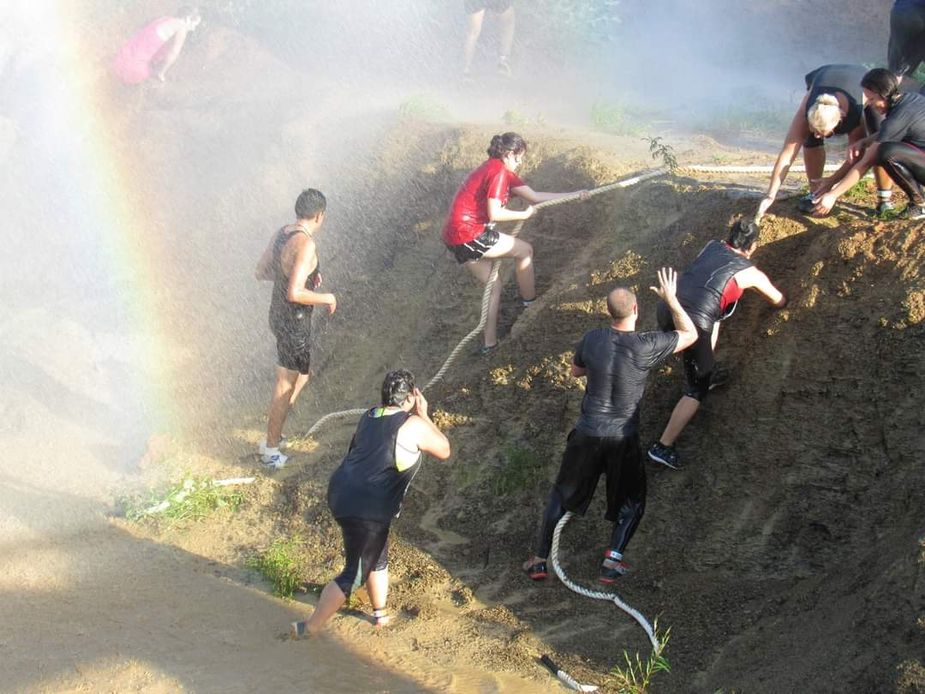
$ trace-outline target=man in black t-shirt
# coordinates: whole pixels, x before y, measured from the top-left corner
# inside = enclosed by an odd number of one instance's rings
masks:
[[[569,435],[559,472],[548,501],[535,554],[523,567],[532,580],[542,580],[548,575],[546,563],[555,527],[568,510],[583,516],[589,506],[601,473],[606,474],[607,506],[605,517],[614,523],[611,543],[600,570],[600,581],[610,583],[629,569],[621,557],[643,515],[646,495],[646,478],[638,432],[640,402],[644,394],[648,372],[672,354],[684,350],[697,339],[697,330],[677,299],[677,275],[673,269],[663,269],[658,272],[659,287],[652,290],[669,305],[676,329],[672,332],[634,332],[639,313],[636,297],[628,288],[616,288],[608,294],[607,305],[612,321],[611,326],[587,332],[576,348],[571,369],[574,377],[587,376],[587,381],[578,422]]]

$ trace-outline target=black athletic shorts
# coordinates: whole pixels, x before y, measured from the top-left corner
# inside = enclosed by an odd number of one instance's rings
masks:
[[[310,366],[310,349],[308,332],[290,331],[281,331],[276,334],[277,342],[278,364],[283,368],[303,374],[308,374]]]
[[[715,357],[712,342],[712,332],[695,325],[698,337],[695,343],[684,350],[682,354],[686,385],[684,393],[699,400],[705,396],[709,389],[709,384],[715,364]],[[657,309],[657,320],[660,330],[664,332],[669,332],[676,329],[670,311],[664,302],[659,302]],[[731,314],[727,308],[727,316]]]
[[[484,254],[498,242],[499,238],[499,233],[492,223],[486,227],[484,232],[476,238],[469,242],[457,245],[448,245],[447,247],[453,254],[457,262],[460,264],[481,259]]]
[[[581,515],[585,514],[591,502],[601,474],[606,474],[607,509],[605,516],[607,520],[615,522],[626,498],[644,501],[646,496],[646,481],[638,434],[622,437],[598,437],[585,435],[573,429],[569,435],[555,486],[559,494],[563,508]]]
[[[345,569],[333,580],[346,596],[350,596],[353,590],[366,582],[370,572],[384,570],[388,565],[388,537],[391,524],[351,517],[336,519],[341,528],[344,542],[345,560]]]
[[[911,74],[925,58],[925,8],[911,3],[897,8],[894,3],[890,16],[890,32],[888,48],[888,67],[895,74],[902,76]]]
[[[486,9],[496,13],[502,13],[507,11],[513,4],[513,0],[464,0],[465,13],[470,14],[475,13]]]

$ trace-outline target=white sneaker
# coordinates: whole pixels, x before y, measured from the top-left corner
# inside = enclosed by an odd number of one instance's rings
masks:
[[[266,444],[268,440],[265,438],[259,442],[258,450],[258,454],[262,456],[266,456],[268,449]],[[288,448],[288,441],[286,437],[282,436],[277,447],[278,450],[282,451]]]
[[[265,468],[280,469],[284,467],[289,457],[280,452],[278,448],[276,449],[266,449],[265,453],[261,454],[261,461]]]

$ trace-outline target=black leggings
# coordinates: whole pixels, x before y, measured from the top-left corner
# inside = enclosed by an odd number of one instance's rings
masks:
[[[390,524],[350,517],[336,519],[342,530],[346,558],[344,570],[333,579],[345,596],[350,596],[353,590],[365,583],[371,571],[380,571],[388,567],[388,539]]]
[[[900,76],[911,74],[925,58],[925,7],[907,7],[893,8],[890,17],[890,32],[888,52],[888,63],[891,71]]]
[[[548,500],[537,544],[536,556],[545,558],[549,556],[555,527],[568,510],[582,516],[588,509],[601,474],[606,474],[607,504],[606,519],[614,523],[610,544],[610,548],[622,553],[635,532],[644,513],[647,487],[645,470],[637,433],[626,438],[586,436],[573,429],[569,436],[558,475]]]
[[[880,144],[877,154],[877,162],[886,170],[890,177],[906,194],[912,203],[918,205],[925,205],[925,198],[921,185],[925,180],[925,152],[910,144],[902,142],[885,142]]]

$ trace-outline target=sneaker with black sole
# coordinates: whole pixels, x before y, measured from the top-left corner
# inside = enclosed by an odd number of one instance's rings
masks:
[[[909,203],[906,208],[894,218],[897,219],[907,221],[912,221],[925,219],[925,204],[919,205],[920,204]]]
[[[628,574],[631,570],[630,566],[623,560],[614,561],[610,560],[612,566],[607,566],[606,563],[602,563],[600,569],[599,582],[609,585],[615,583],[619,578]]]
[[[535,581],[545,580],[548,576],[548,570],[546,561],[536,561],[524,570],[530,580]]]
[[[894,203],[891,200],[883,199],[878,202],[873,215],[878,218],[884,218],[893,216],[896,210]]]
[[[815,208],[816,204],[811,193],[808,193],[798,199],[797,208],[801,213],[807,214],[811,214]]]
[[[675,470],[679,470],[681,466],[680,456],[673,446],[667,446],[657,441],[652,443],[647,452],[648,457],[652,460]]]

